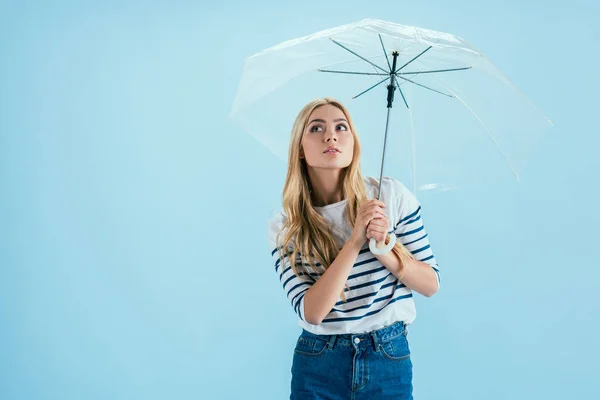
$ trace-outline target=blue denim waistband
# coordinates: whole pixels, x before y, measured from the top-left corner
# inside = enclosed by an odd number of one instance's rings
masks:
[[[377,349],[379,342],[384,342],[392,339],[404,333],[407,327],[402,320],[383,328],[369,332],[354,334],[339,334],[325,335],[315,334],[304,329],[302,331],[301,336],[322,340],[328,343],[328,347],[331,349],[336,345],[340,345],[350,347],[364,347],[372,345]]]

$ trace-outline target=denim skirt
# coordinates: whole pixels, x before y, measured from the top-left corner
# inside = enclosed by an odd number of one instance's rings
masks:
[[[403,322],[399,321],[387,327],[367,333],[335,335],[317,335],[303,329],[295,346],[292,365],[291,400],[373,400],[377,399],[412,400],[412,365],[407,337],[408,332],[407,327]]]

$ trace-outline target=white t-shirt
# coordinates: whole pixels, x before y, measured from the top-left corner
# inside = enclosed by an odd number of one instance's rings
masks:
[[[347,283],[350,289],[345,288],[346,302],[341,297],[319,326],[310,324],[304,319],[304,296],[306,292],[319,277],[321,273],[311,273],[312,279],[294,274],[287,257],[285,257],[283,268],[280,262],[278,248],[283,244],[274,241],[286,218],[285,213],[282,208],[268,222],[268,240],[274,264],[274,269],[292,306],[299,318],[299,327],[316,334],[340,334],[368,332],[388,326],[398,321],[402,321],[406,324],[411,324],[417,315],[411,290],[396,278],[370,251],[367,241],[361,250],[348,277]],[[439,287],[439,268],[434,257],[421,216],[421,207],[417,199],[403,183],[391,177],[383,177],[381,189],[382,195],[380,200],[386,205],[385,212],[391,225],[388,232],[394,232],[397,238],[417,259],[430,265],[436,273]],[[334,239],[341,248],[351,236],[352,229],[343,215],[348,199],[336,203],[314,208],[331,226]],[[368,176],[363,178],[368,198],[372,199],[376,198],[379,180]],[[300,263],[302,259],[298,257],[295,262]]]

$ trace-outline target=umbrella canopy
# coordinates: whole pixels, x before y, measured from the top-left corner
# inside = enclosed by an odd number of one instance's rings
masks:
[[[306,103],[318,97],[333,97],[344,103],[351,112],[363,150],[363,164],[382,166],[386,149],[385,166],[388,173],[412,186],[414,190],[447,190],[504,177],[517,179],[540,138],[552,122],[522,93],[474,46],[452,34],[378,20],[367,19],[283,42],[247,58],[238,91],[229,117],[283,161],[287,161],[291,128],[296,115]],[[389,115],[390,91],[395,92],[394,110]]]

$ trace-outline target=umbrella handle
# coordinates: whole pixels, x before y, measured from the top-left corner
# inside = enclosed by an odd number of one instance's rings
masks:
[[[396,235],[393,233],[389,233],[390,240],[386,246],[379,248],[377,245],[376,239],[372,238],[370,239],[369,244],[369,248],[372,253],[378,255],[384,254],[388,252],[392,249],[396,242]]]

